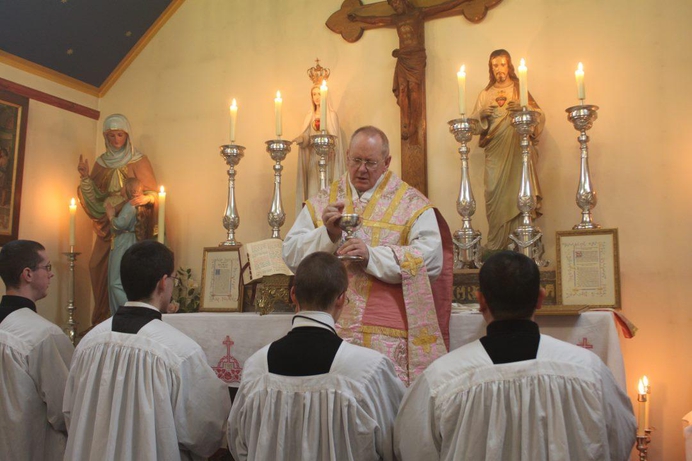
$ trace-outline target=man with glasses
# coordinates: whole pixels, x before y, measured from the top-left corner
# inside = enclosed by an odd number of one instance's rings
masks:
[[[224,435],[223,426],[230,410],[230,399],[227,388],[210,367],[200,346],[184,334],[162,321],[162,313],[169,305],[175,283],[173,253],[161,243],[147,239],[132,246],[123,255],[120,269],[123,288],[129,301],[118,309],[114,316],[93,328],[81,341],[75,352],[67,382],[63,408],[69,433],[65,458],[73,461],[84,460],[196,459],[212,455],[221,445]]]
[[[317,251],[328,251],[347,258],[360,257],[363,262],[349,264],[349,296],[351,303],[344,311],[337,326],[340,336],[352,343],[372,348],[386,355],[395,362],[397,373],[405,384],[409,384],[435,359],[445,354],[448,346],[448,337],[453,265],[451,236],[447,224],[422,194],[402,181],[388,169],[391,160],[387,136],[376,127],[366,126],[356,130],[352,137],[347,155],[348,173],[308,201],[284,241],[283,256],[288,266],[294,270],[307,255]],[[342,213],[356,213],[362,216],[362,227],[356,231],[355,238],[343,241],[339,223]]]
[[[298,266],[290,295],[296,306],[296,314],[292,320],[292,329],[287,335],[258,351],[245,362],[241,384],[229,416],[228,443],[235,460],[345,460],[360,461],[393,459],[393,424],[404,390],[391,361],[378,352],[344,342],[337,334],[334,324],[349,303],[346,292],[349,283],[346,268],[333,254],[317,252],[306,257]]]
[[[65,448],[66,430],[62,409],[63,397],[70,362],[74,349],[68,338],[60,328],[37,314],[36,301],[45,298],[53,275],[52,266],[43,246],[38,242],[26,240],[15,240],[4,245],[0,251],[0,275],[6,287],[6,292],[0,303],[0,389],[0,458],[11,460],[62,460]]]

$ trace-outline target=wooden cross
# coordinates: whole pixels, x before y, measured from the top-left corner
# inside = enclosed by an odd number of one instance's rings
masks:
[[[485,17],[487,10],[499,4],[503,0],[390,0],[364,5],[361,0],[344,0],[340,10],[332,14],[326,23],[330,30],[340,34],[347,41],[352,43],[360,39],[364,30],[383,27],[395,27],[399,38],[399,48],[393,51],[392,55],[397,59],[392,90],[400,108],[402,179],[427,196],[427,155],[425,77],[426,58],[424,25],[427,20],[456,15],[462,15],[472,22],[477,23]]]

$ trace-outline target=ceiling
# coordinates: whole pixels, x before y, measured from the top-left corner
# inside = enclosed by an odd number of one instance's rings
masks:
[[[163,24],[181,4],[183,0],[0,0],[0,47],[2,62],[20,61],[27,67],[32,67],[61,76],[66,76],[101,94],[110,81],[117,77]]]

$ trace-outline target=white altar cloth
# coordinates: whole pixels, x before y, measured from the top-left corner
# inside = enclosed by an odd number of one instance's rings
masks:
[[[235,387],[239,386],[240,374],[245,360],[262,347],[283,336],[290,330],[292,316],[288,314],[274,314],[262,316],[255,313],[193,313],[189,314],[165,314],[163,320],[181,331],[200,344],[206,355],[210,365],[229,386]],[[537,321],[542,332],[561,340],[588,348],[599,356],[611,370],[618,384],[626,390],[625,372],[618,334],[612,312],[586,312],[578,316],[538,316]],[[456,312],[451,315],[450,330],[450,345],[453,350],[485,335],[485,322],[479,313]]]

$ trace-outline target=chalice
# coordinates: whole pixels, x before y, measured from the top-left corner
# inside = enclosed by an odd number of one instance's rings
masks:
[[[354,238],[354,232],[359,229],[362,223],[362,219],[360,215],[353,213],[345,213],[339,218],[338,225],[346,234],[344,241]],[[344,261],[362,261],[365,259],[358,255],[339,255],[338,258]]]

